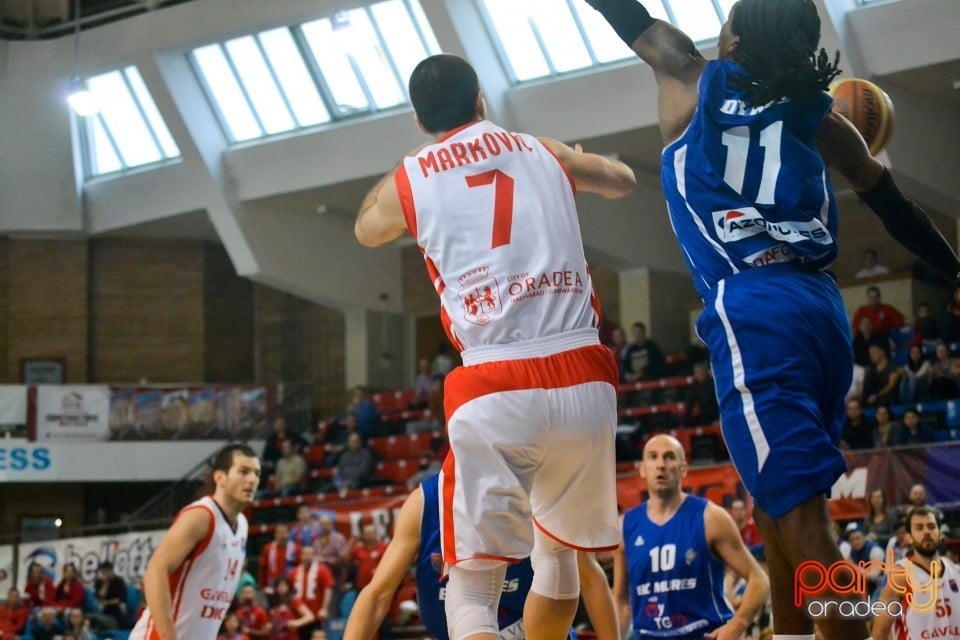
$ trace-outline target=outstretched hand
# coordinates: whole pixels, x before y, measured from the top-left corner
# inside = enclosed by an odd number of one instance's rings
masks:
[[[728,622],[709,633],[703,635],[711,640],[741,640],[744,636],[746,629],[743,623],[736,618],[731,618]]]

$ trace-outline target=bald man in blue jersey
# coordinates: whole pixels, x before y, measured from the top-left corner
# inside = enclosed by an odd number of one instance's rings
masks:
[[[396,591],[411,567],[416,567],[417,597],[421,619],[432,637],[438,640],[449,640],[444,602],[445,588],[441,579],[442,563],[440,536],[438,477],[434,476],[425,480],[404,502],[394,527],[394,535],[370,584],[361,591],[351,612],[344,634],[344,640],[371,640],[388,612]],[[578,566],[582,596],[598,640],[619,640],[617,621],[611,593],[604,573],[591,554],[578,552]],[[498,614],[501,640],[524,640],[526,636],[522,621],[524,605],[531,586],[533,573],[529,559],[508,566],[500,602]],[[568,635],[570,640],[577,640],[572,629]]]

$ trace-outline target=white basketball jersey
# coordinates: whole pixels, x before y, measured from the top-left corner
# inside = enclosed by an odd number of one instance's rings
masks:
[[[170,575],[171,610],[178,640],[216,640],[224,617],[232,603],[239,579],[243,571],[247,536],[247,521],[243,514],[239,514],[236,531],[232,529],[221,509],[210,497],[205,497],[185,507],[179,514],[191,509],[203,509],[208,512],[212,525],[207,536],[187,557],[174,573]],[[158,635],[148,607],[140,617],[130,635],[130,640],[158,640]]]
[[[508,132],[488,121],[477,121],[450,132],[438,142],[405,159],[395,178],[408,227],[424,254],[428,273],[441,299],[441,319],[449,337],[458,350],[527,341],[600,326],[600,312],[586,264],[575,202],[575,184],[567,169],[535,136]]]
[[[918,611],[915,607],[909,609],[903,596],[900,600],[904,614],[896,619],[891,634],[891,640],[960,640],[960,569],[948,559],[940,557],[939,561],[942,568],[935,593],[936,599],[932,607],[926,608],[931,599],[930,592],[921,593],[913,589],[915,604],[928,610]],[[912,584],[928,585],[931,577],[924,569],[912,563],[907,564],[905,560],[899,560],[896,565],[909,567]]]

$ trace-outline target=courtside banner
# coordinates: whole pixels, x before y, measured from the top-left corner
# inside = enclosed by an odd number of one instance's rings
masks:
[[[25,385],[0,385],[0,425],[25,425],[27,422],[27,405],[28,387]]]
[[[103,385],[37,385],[37,394],[36,438],[38,442],[54,440],[70,441],[103,440],[107,438],[109,433],[110,401],[110,388]]]
[[[19,545],[19,566],[17,574],[17,586],[23,590],[31,563],[36,562],[42,566],[46,575],[56,584],[61,580],[63,564],[72,563],[78,568],[79,577],[87,588],[92,588],[99,564],[105,560],[113,563],[115,573],[124,579],[128,585],[136,585],[142,577],[150,558],[167,530],[150,531],[103,536],[72,538]]]
[[[2,545],[0,548],[0,593],[6,594],[10,588],[14,586],[13,582],[14,578],[14,547],[11,545]]]

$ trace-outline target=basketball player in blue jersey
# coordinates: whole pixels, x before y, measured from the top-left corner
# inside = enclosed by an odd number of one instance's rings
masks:
[[[614,555],[614,595],[618,607],[623,638],[630,620],[638,638],[649,638],[739,640],[769,597],[769,579],[744,545],[734,522],[725,510],[703,498],[682,492],[681,483],[688,469],[681,443],[671,436],[659,435],[650,439],[644,448],[640,471],[647,484],[650,498],[624,514],[622,547]],[[724,576],[725,564],[747,580],[740,607],[735,615],[724,595]]]
[[[860,134],[847,120],[831,112],[831,100],[824,90],[839,71],[819,45],[820,20],[813,0],[739,0],[719,33],[719,60],[707,62],[689,37],[669,23],[654,19],[636,0],[587,0],[652,70],[657,81],[659,122],[665,146],[662,156],[662,181],[671,222],[705,308],[696,326],[711,355],[725,440],[739,473],[758,506],[755,518],[764,538],[773,591],[775,633],[813,640],[813,624],[793,602],[794,569],[805,559],[828,565],[842,558],[830,534],[825,494],[847,466],[837,446],[853,367],[851,337],[838,287],[822,270],[837,256],[837,207],[826,169],[835,168],[879,217],[892,238],[953,280],[960,270],[956,254],[922,209],[901,194],[883,164],[871,157]],[[820,627],[828,640],[867,638],[865,624],[828,618]]]
[[[424,481],[404,502],[395,524],[394,535],[370,583],[359,594],[350,615],[344,634],[344,640],[371,640],[379,628],[403,579],[411,567],[415,567],[418,606],[421,619],[432,637],[438,640],[449,640],[445,603],[445,582],[441,582],[442,559],[440,541],[440,507],[438,491],[438,476],[432,476]],[[591,554],[578,552],[577,557],[581,594],[598,640],[619,640],[617,620],[610,589],[603,571]],[[504,581],[498,614],[501,640],[524,640],[526,636],[522,621],[524,605],[532,584],[533,572],[529,558],[508,567]],[[571,630],[567,639],[576,640],[576,634]]]

